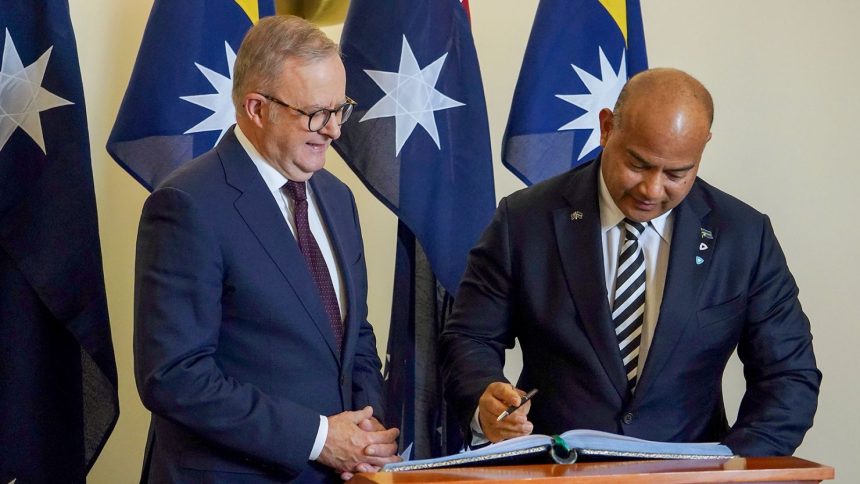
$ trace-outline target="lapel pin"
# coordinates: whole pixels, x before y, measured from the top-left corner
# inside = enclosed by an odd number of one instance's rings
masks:
[[[713,239],[713,236],[711,231],[703,228],[700,228],[701,238]]]
[[[698,256],[696,256],[695,261],[697,265],[700,265],[704,263],[704,259],[702,257]]]
[[[702,242],[701,244],[700,242],[699,249],[701,251],[703,251],[708,249],[708,245],[706,243]]]
[[[583,213],[580,211],[575,211],[570,213],[570,219],[571,221],[582,220],[583,218]]]

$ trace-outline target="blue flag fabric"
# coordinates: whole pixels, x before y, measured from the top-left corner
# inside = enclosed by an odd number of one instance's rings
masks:
[[[107,150],[115,160],[146,188],[151,190],[179,165],[211,149],[231,125],[235,123],[235,112],[231,97],[233,64],[236,52],[247,30],[261,17],[274,14],[273,0],[190,0],[176,1],[156,0],[150,15],[129,85],[107,145]]]
[[[0,482],[82,482],[102,449],[118,418],[117,376],[107,310],[84,98],[76,46],[67,0],[0,0],[0,44],[3,50],[0,68]]]
[[[359,103],[349,124],[345,125],[340,139],[334,143],[335,148],[373,193],[395,213],[417,237],[426,252],[434,273],[445,289],[454,294],[465,268],[466,255],[492,216],[495,205],[489,132],[484,95],[476,53],[466,12],[457,0],[404,0],[383,5],[367,0],[354,0],[350,5],[341,40],[344,61],[347,68],[347,93]]]
[[[398,226],[392,311],[385,370],[385,405],[386,426],[400,428],[399,442],[401,452],[411,447],[413,458],[437,457],[458,452],[464,446],[456,416],[448,411],[437,356],[437,341],[453,304],[453,299],[434,277],[425,253],[410,230],[401,221]]]
[[[612,108],[627,78],[647,68],[647,59],[639,0],[540,0],[513,99],[503,143],[502,162],[528,186],[563,172],[595,157],[599,152],[599,130],[598,113],[604,107]]]
[[[352,0],[340,42],[347,73],[347,93],[360,104],[333,146],[373,193],[399,217],[392,312],[386,367],[386,425],[399,427],[401,450],[412,444],[413,458],[433,457],[456,452],[463,443],[454,416],[447,413],[436,357],[436,343],[464,269],[468,252],[492,217],[495,205],[488,123],[481,77],[466,11],[457,0],[400,1],[384,5],[368,0]]]

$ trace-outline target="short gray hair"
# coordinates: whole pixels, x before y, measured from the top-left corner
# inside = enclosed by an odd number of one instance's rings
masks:
[[[339,55],[338,46],[313,24],[302,18],[286,15],[264,17],[246,33],[238,52],[234,67],[232,97],[237,114],[242,112],[241,105],[244,95],[251,90],[261,87],[267,87],[276,81],[281,72],[284,61],[291,58],[298,58],[309,62],[319,60],[332,55]]]

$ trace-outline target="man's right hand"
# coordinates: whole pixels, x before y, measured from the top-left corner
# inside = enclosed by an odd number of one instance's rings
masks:
[[[399,434],[399,430],[395,428],[384,430],[381,425],[374,425],[375,430],[370,430],[368,420],[372,418],[373,409],[368,406],[359,411],[347,411],[327,418],[329,427],[324,447],[317,461],[341,473],[365,470],[358,465],[368,465],[378,468],[387,463],[400,461],[399,457],[395,455],[397,447],[396,440]],[[372,455],[368,455],[368,449],[372,449]]]
[[[533,425],[528,419],[527,415],[530,409],[531,401],[527,402],[521,407],[500,421],[497,421],[498,416],[510,406],[519,405],[525,392],[515,388],[511,384],[500,382],[494,382],[489,385],[479,399],[478,414],[484,436],[493,443],[511,438],[531,434],[533,430]]]

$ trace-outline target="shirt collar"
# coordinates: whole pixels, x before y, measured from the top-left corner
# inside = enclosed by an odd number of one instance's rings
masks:
[[[617,226],[625,217],[623,213],[617,206],[610,194],[606,185],[602,171],[598,166],[599,172],[599,200],[600,216],[602,232],[604,234],[609,230]],[[652,219],[649,223],[666,243],[671,243],[673,214],[673,210],[670,210],[656,218]]]
[[[237,124],[233,130],[239,143],[247,153],[259,172],[269,190],[273,193],[277,193],[287,183],[288,179],[284,176],[263,158]]]

